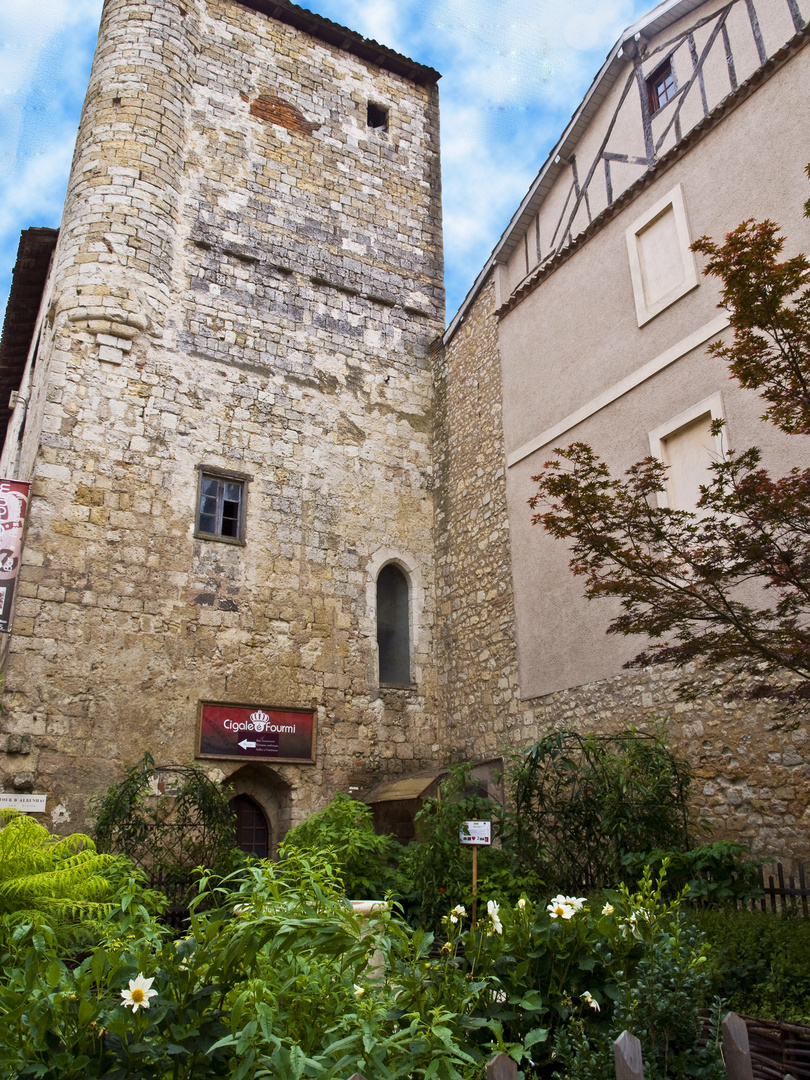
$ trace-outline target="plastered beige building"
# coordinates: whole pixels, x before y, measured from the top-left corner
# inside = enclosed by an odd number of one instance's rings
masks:
[[[460,752],[493,753],[498,745],[519,746],[553,726],[605,731],[669,716],[671,735],[696,767],[695,804],[718,833],[742,838],[764,855],[806,855],[810,797],[806,724],[788,732],[775,728],[770,709],[750,702],[680,701],[675,692],[678,673],[661,670],[623,672],[622,666],[644,643],[604,634],[614,613],[607,602],[587,602],[569,568],[567,547],[531,525],[532,480],[557,447],[585,441],[618,472],[653,452],[671,466],[667,496],[673,504],[690,509],[711,456],[722,449],[709,430],[712,418],[724,418],[730,446],[761,445],[766,465],[778,474],[809,461],[810,442],[759,423],[763,402],[731,381],[724,365],[707,354],[706,345],[727,333],[716,281],[703,277],[689,244],[704,233],[719,239],[747,217],[776,219],[789,239],[786,252],[809,250],[810,230],[802,214],[810,149],[805,111],[796,107],[810,81],[809,5],[778,0],[662,3],[618,40],[445,335],[441,509],[447,540],[438,553],[438,605],[460,631],[442,655],[440,683],[448,688],[447,742]],[[484,675],[484,695],[468,691]]]
[[[762,854],[806,855],[809,807],[807,728],[779,732],[765,704],[680,701],[673,671],[623,672],[634,643],[604,636],[610,608],[583,601],[562,547],[531,526],[532,479],[556,445],[584,439],[619,470],[652,451],[671,464],[670,500],[688,506],[711,453],[710,418],[723,416],[731,445],[760,444],[773,470],[788,469],[809,446],[759,424],[760,400],[736,387],[705,347],[726,329],[715,283],[704,278],[688,244],[704,232],[718,238],[747,216],[779,220],[794,251],[808,248],[803,169],[810,157],[804,101],[810,87],[809,0],[666,0],[620,38],[444,335],[437,73],[290,4],[265,0],[107,0],[61,228],[24,232],[0,358],[0,391],[13,393],[0,474],[33,482],[0,722],[0,788],[47,793],[47,815],[62,830],[85,822],[89,799],[148,749],[163,763],[198,759],[250,801],[271,842],[338,790],[359,791],[458,759],[488,760],[557,726],[604,731],[669,715],[673,737],[696,766],[696,807],[720,834],[742,837]],[[266,733],[306,713],[315,725],[312,756],[288,760]],[[206,702],[249,711],[228,717],[239,738],[220,759],[199,718]]]

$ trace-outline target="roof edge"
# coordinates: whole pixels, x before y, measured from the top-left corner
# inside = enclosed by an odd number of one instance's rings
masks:
[[[441,77],[440,73],[430,67],[412,60],[377,42],[293,3],[289,0],[233,0],[243,6],[307,33],[316,38],[419,85],[427,86],[436,84]]]

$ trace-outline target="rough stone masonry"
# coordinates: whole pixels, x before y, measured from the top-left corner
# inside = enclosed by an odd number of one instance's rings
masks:
[[[45,790],[53,822],[66,831],[86,821],[88,800],[148,749],[165,764],[193,759],[198,701],[214,700],[316,710],[316,763],[246,768],[242,781],[285,828],[341,788],[429,762],[438,748],[432,651],[434,626],[430,347],[443,325],[437,74],[388,51],[341,30],[345,48],[332,43],[339,27],[303,12],[305,27],[265,15],[263,0],[107,0],[51,274],[18,461],[19,475],[33,475],[32,499],[5,685],[0,783],[7,790]],[[376,666],[375,576],[390,561],[407,575],[411,592],[411,685],[381,689]],[[199,538],[195,520],[200,470],[237,477],[246,497],[244,544]]]

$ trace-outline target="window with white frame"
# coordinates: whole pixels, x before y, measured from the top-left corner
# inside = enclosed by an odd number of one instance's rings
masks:
[[[690,249],[691,240],[682,189],[679,184],[651,207],[625,231],[638,324],[643,325],[700,283],[694,256]]]
[[[667,466],[666,490],[658,496],[659,505],[681,510],[694,511],[700,496],[700,487],[711,480],[710,464],[721,459],[725,451],[724,428],[716,436],[712,431],[712,422],[723,419],[722,395],[718,392],[675,417],[649,434],[651,453]]]

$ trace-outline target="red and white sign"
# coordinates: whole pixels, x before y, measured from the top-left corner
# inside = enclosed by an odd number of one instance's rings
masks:
[[[240,705],[212,702],[200,702],[197,757],[314,763],[315,757],[315,718],[312,710],[280,709],[257,705]]]
[[[20,562],[23,532],[29,497],[30,483],[5,479],[0,481],[0,632],[8,633],[11,629],[11,615],[14,595]]]
[[[484,821],[470,820],[462,823],[459,835],[459,840],[462,845],[481,846],[491,846],[491,821]]]

